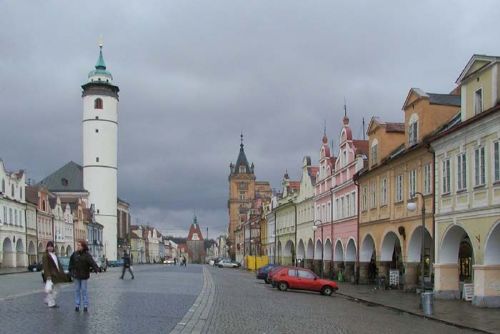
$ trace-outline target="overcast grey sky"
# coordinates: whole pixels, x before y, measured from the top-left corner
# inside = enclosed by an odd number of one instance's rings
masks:
[[[292,177],[299,178],[302,156],[309,155],[317,163],[325,119],[329,138],[337,141],[345,96],[354,135],[362,137],[361,119],[377,115],[386,120],[402,121],[401,108],[409,88],[418,87],[428,92],[445,93],[451,91],[460,72],[473,53],[500,55],[499,28],[500,7],[496,1],[291,1],[46,1],[0,1],[0,155],[9,169],[26,169],[29,177],[38,181],[71,160],[82,163],[81,122],[82,115],[81,86],[98,58],[98,35],[104,36],[104,55],[107,65],[120,89],[119,122],[119,195],[131,203],[134,217],[158,227],[164,233],[186,235],[195,207],[202,227],[209,227],[211,237],[226,230],[229,163],[237,159],[240,130],[244,133],[247,158],[255,163],[257,177],[277,187],[286,168]]]

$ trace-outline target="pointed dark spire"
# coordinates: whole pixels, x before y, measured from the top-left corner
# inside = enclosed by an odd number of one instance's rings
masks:
[[[239,154],[233,171],[235,175],[240,173],[245,174],[249,173],[247,174],[253,173],[252,169],[249,164],[244,151],[243,137],[243,133],[241,133],[240,138],[241,141]],[[241,167],[245,167],[244,172]]]

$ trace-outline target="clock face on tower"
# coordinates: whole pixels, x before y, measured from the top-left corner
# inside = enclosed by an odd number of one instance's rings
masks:
[[[192,240],[199,240],[198,234],[197,233],[193,233],[192,238]]]

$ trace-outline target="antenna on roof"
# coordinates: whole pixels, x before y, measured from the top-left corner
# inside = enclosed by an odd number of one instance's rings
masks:
[[[347,115],[347,114],[346,99],[344,95],[344,117],[348,116]]]
[[[365,138],[365,120],[363,116],[362,121],[363,135],[363,140],[367,140]]]

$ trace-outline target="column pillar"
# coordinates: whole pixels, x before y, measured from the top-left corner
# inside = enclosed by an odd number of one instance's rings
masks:
[[[419,286],[418,283],[418,268],[420,264],[417,262],[408,262],[406,263],[405,263],[404,284],[404,289],[407,290],[414,290]]]
[[[434,267],[434,283],[435,297],[441,299],[460,299],[459,282],[459,275],[458,264],[454,263],[449,263],[447,264],[435,264]]]
[[[359,265],[359,283],[362,284],[369,284],[369,263],[367,262],[360,262]]]
[[[344,274],[344,278],[346,282],[353,282],[354,280],[354,272],[355,262],[346,262],[345,265]]]
[[[474,294],[472,302],[475,306],[483,307],[496,308],[500,308],[500,265],[473,265],[474,275]]]

